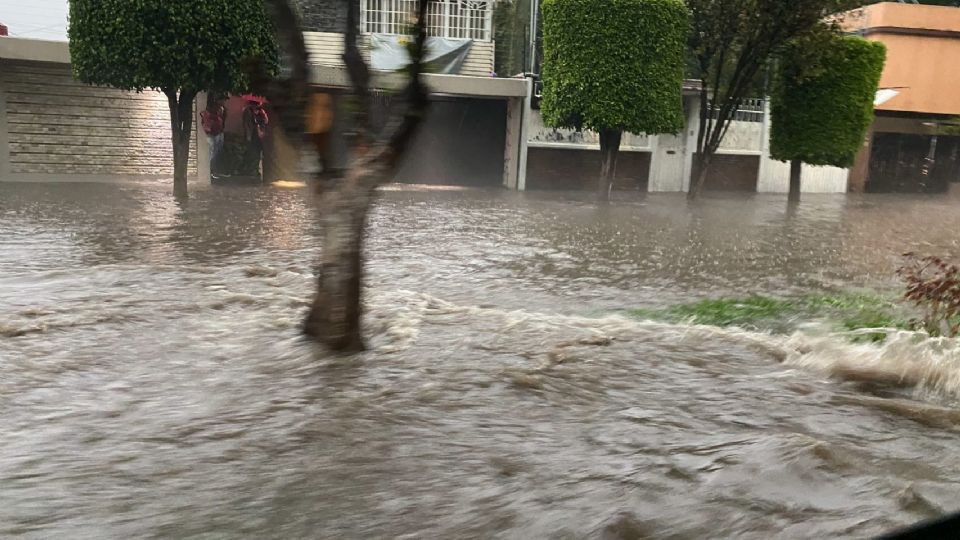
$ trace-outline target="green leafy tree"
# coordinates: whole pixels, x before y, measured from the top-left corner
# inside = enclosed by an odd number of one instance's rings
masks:
[[[685,0],[692,14],[692,30],[689,41],[692,75],[701,82],[699,131],[696,145],[697,161],[688,195],[692,198],[697,196],[702,189],[708,174],[710,165],[742,102],[765,75],[765,70],[773,56],[790,42],[820,28],[823,17],[862,5],[861,0]]]
[[[525,64],[529,41],[530,19],[530,0],[502,0],[496,3],[493,16],[495,43],[495,72],[501,77],[512,77],[527,70]]]
[[[600,199],[609,199],[622,133],[676,133],[684,127],[682,87],[684,77],[686,40],[689,29],[689,13],[681,0],[543,0],[543,99],[541,105],[545,123],[555,127],[595,130],[599,134],[602,165],[598,188]]]
[[[193,121],[193,104],[198,93],[204,91],[220,93],[246,91],[250,82],[241,64],[248,59],[258,58],[273,70],[277,64],[277,54],[271,27],[267,22],[262,3],[258,0],[70,0],[70,51],[75,77],[83,82],[139,92],[150,89],[164,92],[169,104],[174,165],[174,190],[177,195],[185,196],[187,192],[187,165]]]
[[[790,199],[799,199],[802,164],[848,167],[852,165],[873,117],[873,105],[885,60],[886,49],[884,44],[859,37],[830,35],[824,39],[804,39],[791,44],[781,57],[779,74],[772,98],[771,155],[776,159],[791,162]]]
[[[953,117],[948,119],[940,124],[940,134],[951,136],[960,136],[960,117]]]

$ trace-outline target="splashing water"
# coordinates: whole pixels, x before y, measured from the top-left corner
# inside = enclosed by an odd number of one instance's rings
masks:
[[[609,313],[748,292],[789,295],[847,286],[883,288],[904,246],[926,240],[930,251],[953,253],[960,219],[947,200],[810,197],[790,216],[781,199],[715,199],[691,207],[680,197],[647,197],[600,209],[573,196],[393,188],[371,219],[367,328],[372,350],[354,357],[331,357],[300,337],[297,329],[312,292],[317,230],[308,190],[210,188],[196,192],[186,207],[170,202],[166,185],[0,185],[0,439],[0,537],[243,537],[764,538],[866,537],[957,508],[960,474],[954,460],[959,422],[957,341],[889,330],[884,344],[853,343],[848,336],[808,328],[790,335],[629,319]]]

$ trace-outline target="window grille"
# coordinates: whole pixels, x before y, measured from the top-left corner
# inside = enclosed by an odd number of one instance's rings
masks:
[[[481,41],[491,41],[492,25],[492,0],[434,0],[428,5],[427,23],[429,35],[438,37],[471,39]],[[400,35],[407,34],[415,13],[417,4],[417,0],[363,0],[361,15],[361,28],[362,32]]]

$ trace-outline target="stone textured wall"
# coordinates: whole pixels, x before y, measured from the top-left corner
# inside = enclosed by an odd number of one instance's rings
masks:
[[[346,27],[347,11],[347,3],[342,0],[296,0],[302,19],[305,31],[324,32],[343,32]]]
[[[543,122],[541,111],[533,109],[529,121],[529,131],[528,140],[532,146],[536,146],[540,143],[557,144],[568,144],[576,146],[589,145],[594,149],[599,150],[599,136],[596,132],[585,130],[578,132],[572,129],[546,127]],[[621,150],[650,150],[650,138],[644,134],[623,133],[621,144]]]
[[[20,62],[4,62],[0,68],[0,89],[6,100],[6,126],[0,126],[6,132],[9,160],[4,167],[12,174],[82,175],[171,175],[173,170],[168,106],[166,98],[158,92],[136,93],[86,85],[73,80],[69,65]],[[196,140],[191,142],[190,175],[196,174]]]

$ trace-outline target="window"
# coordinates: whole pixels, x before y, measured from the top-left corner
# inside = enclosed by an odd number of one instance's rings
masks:
[[[462,38],[483,41],[491,41],[492,11],[492,0],[434,0],[429,3],[427,20],[429,35],[450,38]],[[361,16],[361,30],[368,33],[405,34],[418,4],[416,0],[363,0]]]

